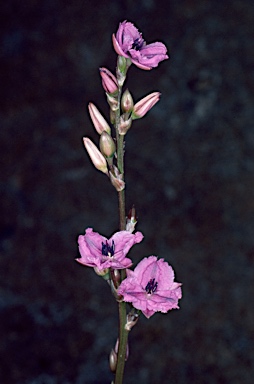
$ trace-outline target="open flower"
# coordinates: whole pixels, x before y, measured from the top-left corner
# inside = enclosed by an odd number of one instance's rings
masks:
[[[157,42],[146,45],[146,43],[142,37],[142,35],[134,25],[131,22],[125,21],[120,23],[116,36],[113,34],[112,38],[115,51],[121,56],[128,58],[138,67],[145,70],[149,70],[153,68],[158,66],[159,62],[168,59],[166,46],[162,42]]]
[[[126,256],[130,249],[133,245],[142,241],[143,237],[142,232],[137,232],[133,235],[128,231],[121,231],[117,232],[109,239],[103,236],[98,233],[94,232],[92,228],[87,228],[85,235],[80,235],[78,238],[79,250],[81,257],[75,260],[84,265],[96,268],[100,271],[107,268],[120,269],[128,268],[132,265],[132,261],[128,258]]]
[[[123,296],[124,301],[132,303],[133,307],[142,311],[144,315],[148,318],[158,311],[165,313],[172,309],[178,308],[178,301],[182,296],[181,287],[180,289],[181,284],[174,282],[174,272],[171,266],[162,259],[159,259],[155,256],[151,256],[143,259],[134,270],[127,270],[127,278],[123,280],[118,289],[118,294]]]

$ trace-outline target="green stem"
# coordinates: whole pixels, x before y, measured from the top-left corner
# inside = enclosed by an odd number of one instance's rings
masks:
[[[119,309],[119,344],[117,356],[117,365],[114,384],[122,384],[123,382],[124,369],[125,365],[127,343],[128,339],[128,332],[125,328],[126,320],[126,302],[118,302]],[[118,102],[119,108],[116,115],[116,129],[117,151],[117,166],[124,179],[124,135],[119,135],[118,129],[120,122],[120,103],[121,99],[122,87],[119,87]],[[120,230],[126,230],[126,223],[125,200],[125,190],[118,192],[119,214],[119,224]],[[126,271],[121,269],[121,282],[126,276]]]
[[[126,322],[126,304],[125,302],[121,302],[120,304],[119,302],[119,345],[117,357],[117,367],[115,377],[115,384],[122,384],[123,382],[124,369],[125,367],[126,352],[128,337],[128,332],[129,331],[125,330],[124,326]]]

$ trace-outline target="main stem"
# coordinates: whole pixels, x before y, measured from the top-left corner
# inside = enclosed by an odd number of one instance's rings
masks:
[[[119,318],[119,345],[117,355],[117,365],[115,377],[115,384],[122,384],[123,382],[124,369],[125,365],[127,343],[128,337],[128,332],[125,328],[126,320],[126,302],[118,302]],[[124,135],[119,135],[118,131],[118,127],[120,123],[120,110],[121,92],[123,88],[119,87],[118,102],[119,108],[116,115],[116,129],[117,151],[117,166],[124,179]],[[123,191],[118,192],[119,212],[119,224],[120,230],[126,230],[126,223],[125,200],[125,189],[121,190]],[[125,269],[121,271],[121,281],[126,277],[126,273]]]

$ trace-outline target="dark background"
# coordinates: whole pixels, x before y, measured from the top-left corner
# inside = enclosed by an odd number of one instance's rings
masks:
[[[116,60],[111,41],[111,34],[117,30],[119,22],[128,19],[136,24],[148,42],[162,40],[170,50],[171,58],[149,73],[132,66],[129,72],[127,84],[136,101],[151,91],[162,91],[162,99],[145,118],[134,123],[126,139],[126,153],[127,209],[135,202],[139,218],[138,229],[144,233],[144,241],[132,249],[131,254],[135,264],[144,257],[155,254],[166,259],[176,271],[176,280],[183,283],[183,297],[180,310],[165,315],[156,313],[149,321],[143,315],[130,335],[130,354],[126,369],[125,384],[252,383],[254,375],[253,274],[254,240],[254,157],[253,100],[254,78],[254,5],[252,0],[209,1],[193,0],[157,1],[153,0],[97,1],[26,1],[10,0],[1,4],[1,88],[1,182],[0,335],[0,382],[4,384],[109,384],[113,377],[108,368],[108,355],[117,337],[117,306],[105,282],[90,269],[77,265],[77,236],[89,226],[108,237],[118,228],[117,195],[105,176],[94,169],[83,148],[82,137],[86,135],[98,142],[87,112],[87,103],[92,100],[107,116],[108,110],[98,71],[99,66],[106,66],[114,72]]]

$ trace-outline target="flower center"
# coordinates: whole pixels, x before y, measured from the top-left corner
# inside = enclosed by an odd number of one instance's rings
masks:
[[[155,282],[155,278],[151,279],[150,279],[145,288],[145,289],[147,293],[147,294],[151,294],[155,292],[156,291],[158,286],[158,282]]]
[[[113,257],[115,249],[115,245],[113,240],[112,242],[112,246],[109,245],[106,239],[106,243],[103,243],[102,241],[102,255],[110,257]]]
[[[143,37],[138,37],[140,38],[136,38],[134,41],[132,45],[132,49],[139,50],[143,47],[144,42],[142,38]]]

